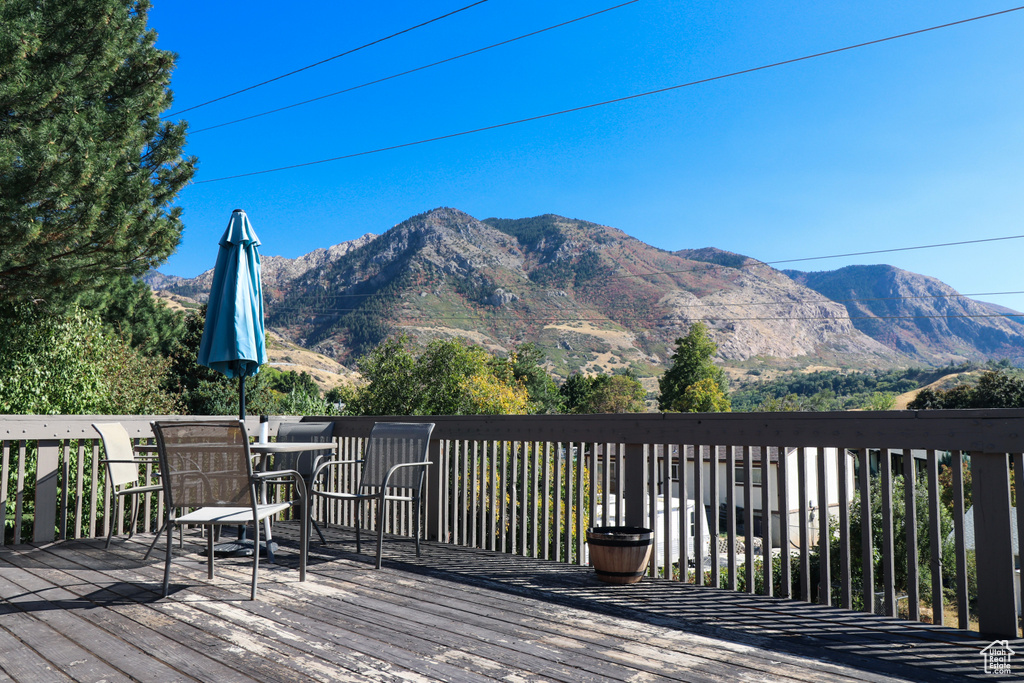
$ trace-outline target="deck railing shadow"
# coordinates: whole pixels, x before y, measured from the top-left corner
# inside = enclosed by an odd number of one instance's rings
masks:
[[[929,626],[888,617],[855,613],[846,610],[648,577],[633,585],[611,585],[598,581],[592,568],[437,543],[425,543],[421,557],[416,558],[411,541],[407,547],[395,546],[385,552],[384,568],[419,575],[429,580],[496,591],[594,613],[627,624],[635,621],[718,639],[724,639],[770,651],[800,656],[888,676],[902,676],[914,680],[948,681],[963,680],[955,670],[967,661],[980,660],[980,652],[989,641],[956,629]],[[316,570],[341,578],[352,569],[350,563],[331,566],[331,559],[362,560],[336,548],[345,547],[347,530],[330,531],[340,542],[330,544]]]

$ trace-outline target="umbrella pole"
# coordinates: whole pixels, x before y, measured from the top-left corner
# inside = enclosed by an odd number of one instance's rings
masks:
[[[239,419],[243,422],[246,418],[246,408],[245,385],[245,380],[244,376],[240,375],[239,378]]]

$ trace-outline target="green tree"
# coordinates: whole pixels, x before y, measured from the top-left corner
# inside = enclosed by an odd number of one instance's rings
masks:
[[[646,408],[646,392],[638,380],[628,373],[610,375],[600,374],[588,377],[580,373],[573,373],[560,388],[566,411],[571,413],[582,414],[644,412]]]
[[[9,323],[0,326],[0,413],[13,414],[165,414],[175,412],[174,401],[160,388],[167,362],[146,357],[104,328],[95,315],[73,308],[64,316],[50,316],[26,304],[8,315]]]
[[[731,408],[728,397],[724,394],[718,382],[710,377],[705,377],[690,385],[685,388],[683,395],[677,404],[681,412],[729,412]]]
[[[629,413],[644,412],[646,408],[645,402],[646,392],[643,387],[637,379],[627,374],[619,374],[611,375],[601,374],[593,378],[592,390],[588,408],[585,412],[592,413]]]
[[[515,378],[510,359],[497,360],[481,347],[472,345],[460,338],[432,341],[417,359],[408,349],[409,338],[403,335],[384,342],[359,361],[359,369],[367,383],[355,393],[351,407],[352,413],[371,415],[523,414],[529,411],[528,390]]]
[[[180,207],[168,207],[194,173],[195,159],[181,159],[187,124],[162,122],[159,115],[172,103],[168,86],[175,56],[155,48],[156,33],[146,29],[148,0],[7,0],[0,4],[0,179],[0,292],[6,302],[34,301],[64,307],[83,292],[121,275],[138,276],[164,261],[181,239]]]
[[[560,394],[563,400],[563,409],[569,413],[586,413],[591,401],[593,390],[592,381],[580,372],[573,372],[566,380],[559,389]]]
[[[919,594],[922,600],[931,601],[931,556],[929,527],[930,523],[927,479],[921,478],[916,482],[914,507],[916,511]],[[905,479],[897,474],[893,477],[892,508],[894,565],[894,584],[897,592],[906,592],[908,584],[908,555],[906,537]],[[855,609],[863,609],[861,584],[863,575],[862,555],[861,507],[863,503],[858,491],[850,507],[850,556],[853,560],[851,568]],[[939,513],[943,583],[944,587],[955,589],[956,579],[955,563],[947,560],[954,557],[955,548],[950,537],[953,527],[952,515],[945,506],[939,506]],[[873,479],[871,489],[871,515],[874,567],[875,577],[882,576],[883,517],[882,512],[882,498],[879,479]],[[837,527],[833,534],[831,554],[833,576],[838,576],[839,546]],[[832,517],[832,524],[838,525],[837,519]]]
[[[184,323],[184,331],[169,355],[169,366],[165,381],[165,390],[179,398],[180,408],[184,414],[197,415],[238,415],[238,380],[229,378],[209,368],[197,364],[198,352],[205,323],[206,305],[186,315]],[[279,413],[279,407],[265,380],[265,372],[246,378],[246,412],[250,415]]]
[[[724,371],[713,364],[712,359],[717,351],[717,346],[710,337],[706,325],[695,321],[686,337],[678,338],[676,342],[677,348],[672,357],[672,365],[662,376],[659,381],[660,396],[659,401],[659,409],[666,411],[688,411],[685,395],[687,388],[705,379],[710,380],[718,386],[722,398],[715,396],[717,405],[729,407],[728,386]],[[709,390],[705,389],[702,393],[707,394]]]
[[[562,396],[556,383],[542,365],[544,358],[543,353],[534,343],[530,342],[515,347],[509,355],[514,377],[525,386],[528,393],[532,413],[559,413],[562,409]]]
[[[911,409],[922,409],[1017,408],[1024,407],[1024,378],[1012,375],[1004,369],[985,372],[974,386],[963,384],[944,390],[923,389],[907,406]]]
[[[404,334],[384,341],[358,361],[358,367],[366,383],[356,393],[351,403],[351,409],[354,414],[375,415],[415,415],[419,404],[418,389],[412,381],[416,360],[407,347],[410,338]]]
[[[144,282],[125,276],[111,280],[103,287],[84,293],[78,301],[84,309],[97,312],[103,322],[134,347],[151,356],[166,356],[170,354],[184,332],[184,313],[170,309],[166,304],[155,297],[149,287]]]
[[[869,410],[892,410],[896,402],[896,394],[893,392],[873,392],[868,398],[866,408]]]

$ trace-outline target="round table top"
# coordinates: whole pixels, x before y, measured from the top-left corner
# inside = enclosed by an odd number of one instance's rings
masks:
[[[249,445],[250,452],[257,453],[272,453],[297,452],[311,450],[333,450],[335,445],[331,442],[256,442]],[[158,452],[158,448],[156,444],[138,444],[134,446],[134,450],[139,453],[154,453]]]

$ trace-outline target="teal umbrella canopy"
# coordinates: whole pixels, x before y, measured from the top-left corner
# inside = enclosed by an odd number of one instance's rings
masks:
[[[197,362],[229,377],[240,377],[240,415],[244,416],[244,377],[257,374],[260,365],[266,362],[263,301],[260,274],[259,240],[245,212],[236,208],[221,239]]]

